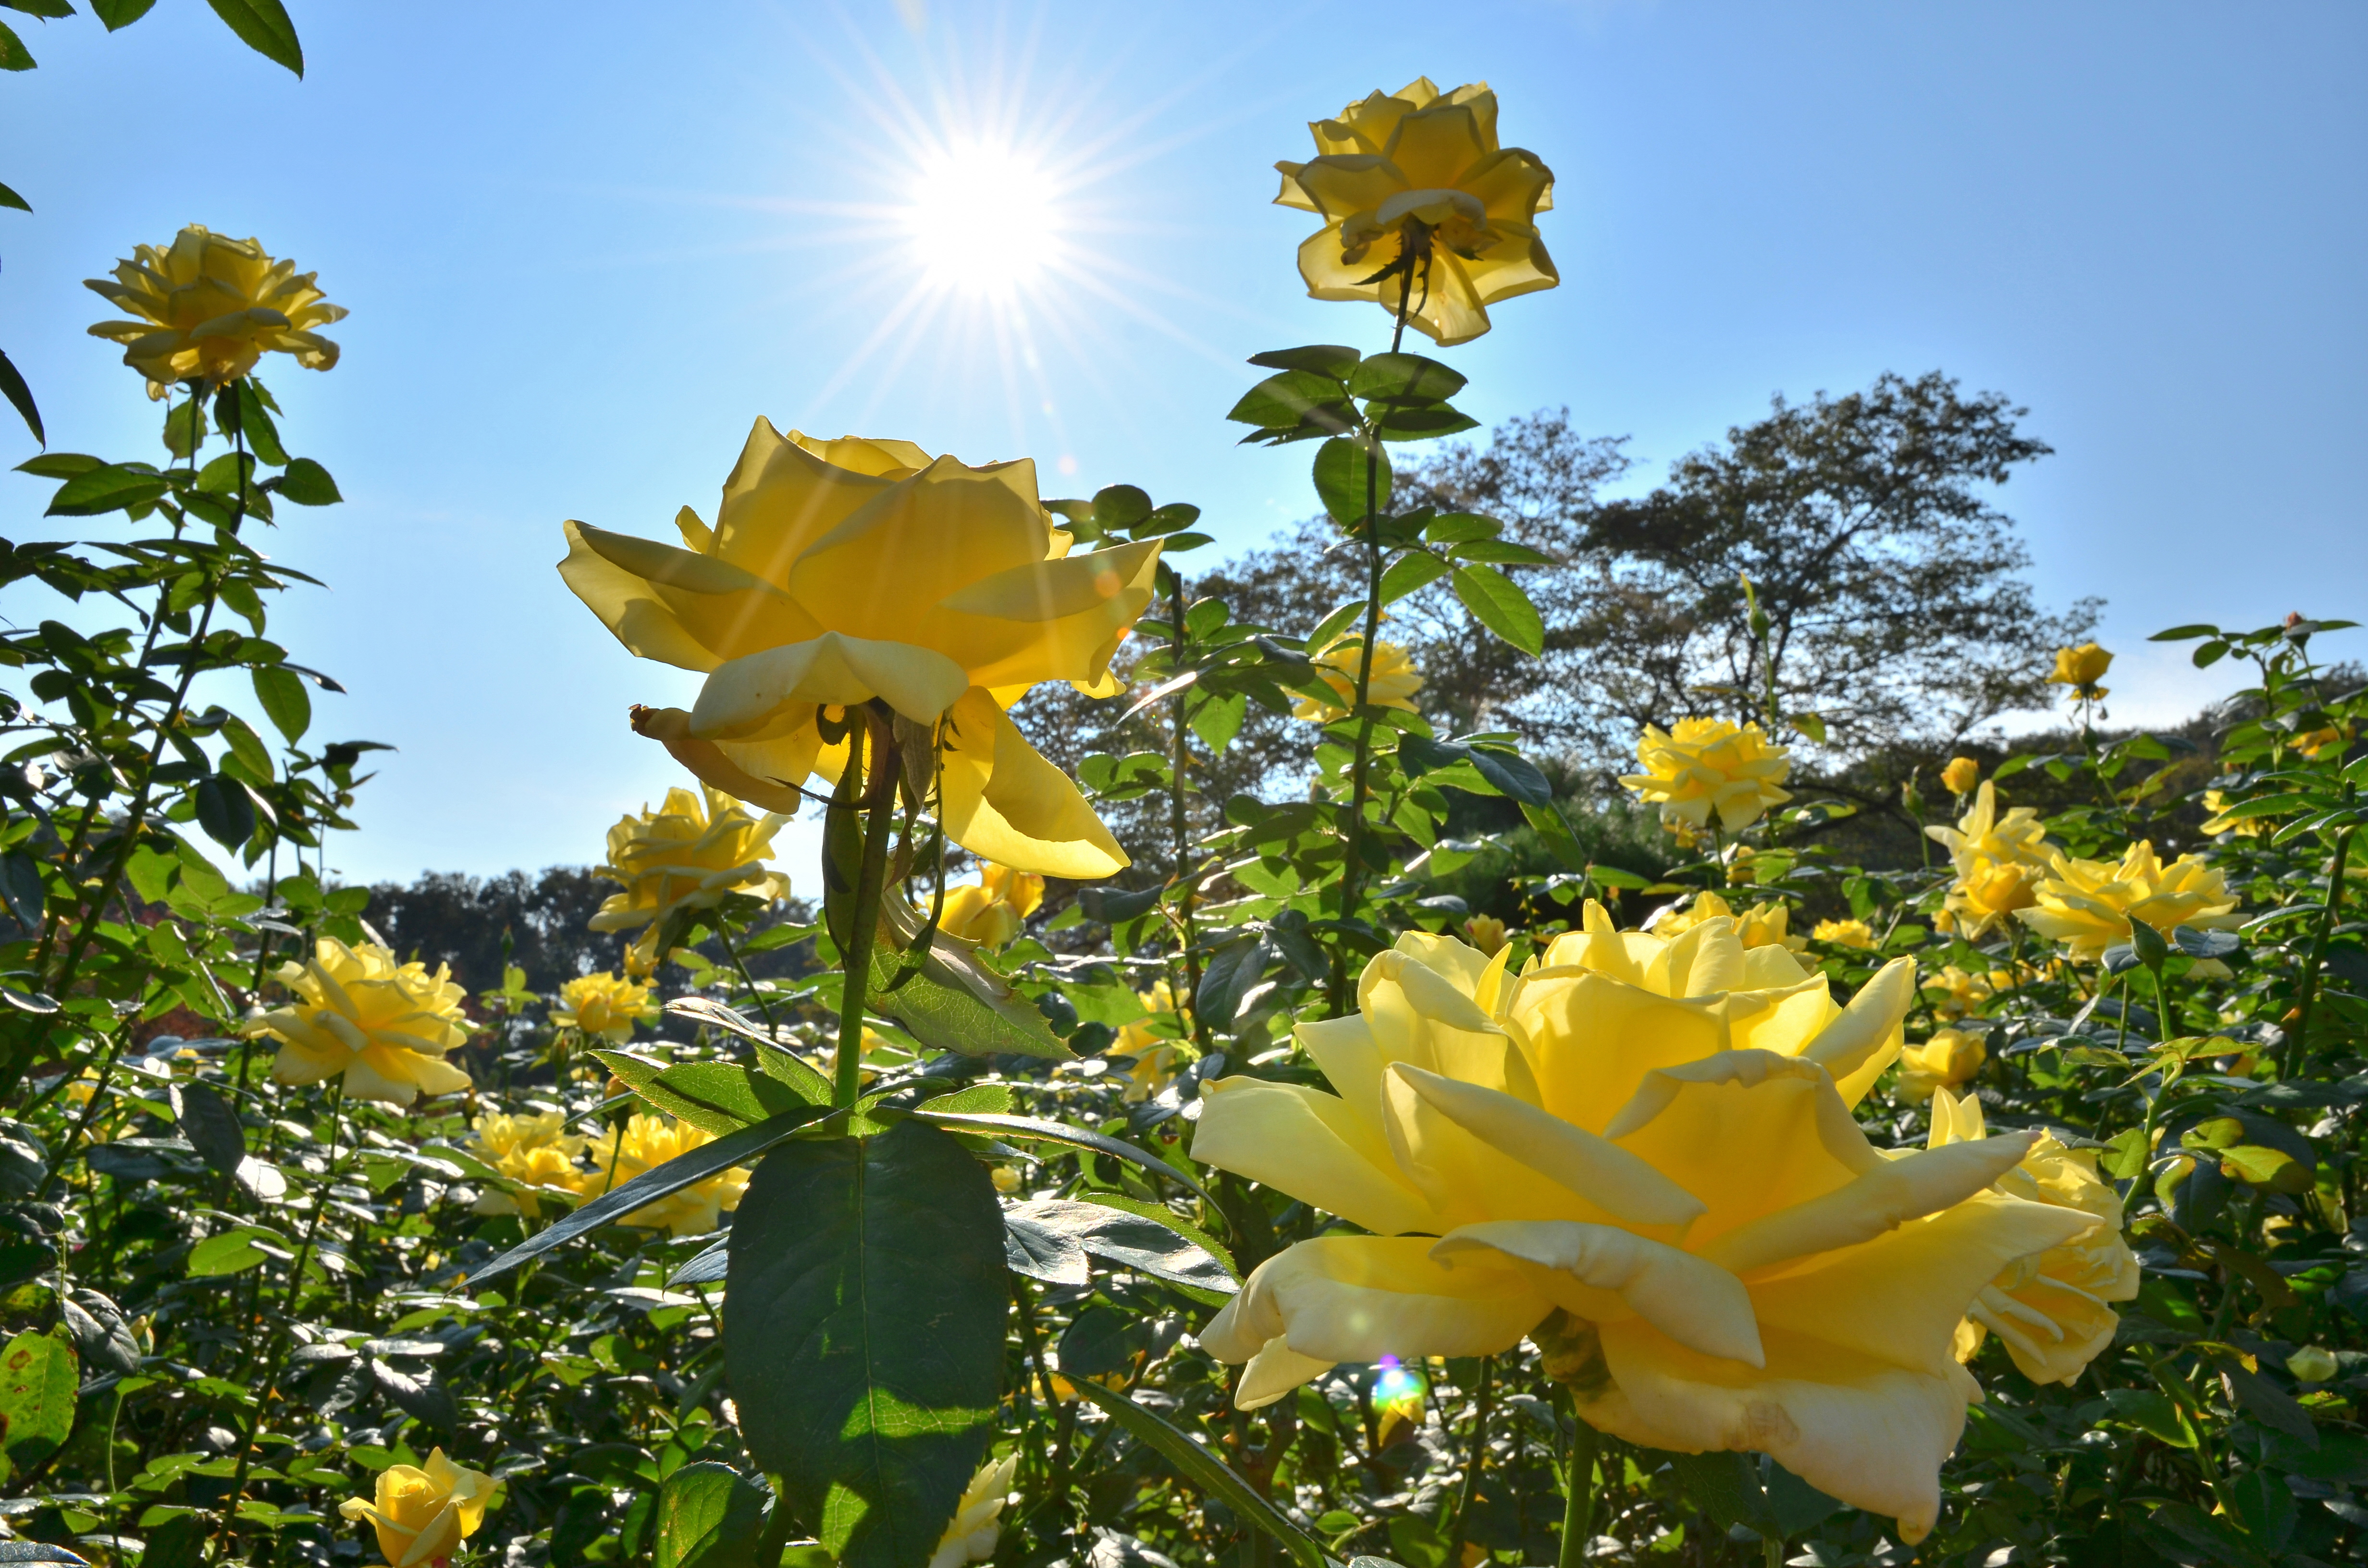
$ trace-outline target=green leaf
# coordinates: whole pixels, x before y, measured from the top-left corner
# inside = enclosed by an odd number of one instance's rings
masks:
[[[1456,546],[1452,552],[1458,561],[1488,562],[1503,564],[1554,564],[1555,558],[1533,548],[1498,540],[1491,539],[1472,541]]]
[[[733,1166],[743,1165],[830,1114],[829,1108],[811,1105],[714,1140],[635,1177],[576,1210],[470,1275],[465,1282],[473,1288],[562,1244],[608,1223],[618,1217],[701,1182]]]
[[[1215,1200],[1197,1180],[1176,1166],[1131,1143],[1092,1131],[1053,1120],[1012,1115],[917,1110],[908,1114],[928,1123],[959,1132],[979,1133],[1021,1142],[1042,1142],[1107,1154],[1186,1187],[1214,1204]]]
[[[602,1050],[591,1052],[649,1103],[719,1137],[815,1102],[780,1078],[734,1063],[709,1062],[684,1063],[652,1072],[653,1062],[623,1051]]]
[[[1451,562],[1427,551],[1417,550],[1403,555],[1386,569],[1381,582],[1381,602],[1385,606],[1407,596],[1451,572],[1452,568]]]
[[[290,744],[300,741],[311,722],[311,704],[302,677],[285,665],[260,665],[253,668],[251,679],[257,700],[270,721]]]
[[[665,1479],[658,1496],[655,1549],[655,1568],[755,1568],[757,1544],[763,1529],[766,1491],[728,1465],[712,1460],[686,1464]]]
[[[1456,394],[1466,383],[1467,378],[1445,364],[1414,354],[1386,353],[1364,358],[1349,380],[1349,395],[1361,401],[1397,402],[1425,403],[1443,402]]]
[[[1456,544],[1495,538],[1501,532],[1502,525],[1495,519],[1470,513],[1450,513],[1434,517],[1424,526],[1424,538],[1432,544]]]
[[[343,498],[331,476],[320,464],[310,459],[297,458],[289,461],[282,474],[273,483],[279,494],[288,501],[305,506],[322,506],[340,503]]]
[[[1586,849],[1580,844],[1558,804],[1550,801],[1543,804],[1521,801],[1522,815],[1565,869],[1584,874],[1589,869]]]
[[[1265,380],[1246,392],[1226,416],[1230,421],[1257,426],[1267,431],[1290,431],[1310,420],[1317,420],[1342,430],[1354,427],[1354,413],[1338,382],[1322,376],[1301,370],[1289,370]]]
[[[899,894],[883,900],[883,921],[871,955],[871,1004],[903,1023],[925,1046],[976,1056],[1008,1052],[1056,1061],[1073,1060],[1073,1053],[1052,1032],[1042,1013],[998,973],[978,961],[968,948],[941,933],[935,934],[917,972],[904,973],[911,947],[922,935],[924,917]]]
[[[71,17],[74,13],[70,0],[0,0],[0,4],[10,9],[46,19],[59,19]]]
[[[1392,474],[1389,460],[1378,448],[1337,437],[1325,441],[1318,450],[1313,466],[1314,484],[1330,517],[1345,528],[1357,528],[1369,515],[1386,515],[1392,497]]]
[[[28,1331],[17,1335],[0,1352],[0,1448],[14,1471],[20,1473],[43,1460],[63,1445],[73,1429],[79,1377],[76,1358],[71,1346],[49,1335]]]
[[[275,775],[269,753],[256,732],[248,724],[233,716],[225,721],[220,733],[232,756],[259,780],[270,781]]]
[[[794,1143],[774,1151],[755,1171],[734,1226],[724,1303],[726,1371],[750,1456],[783,1481],[782,1505],[809,1523],[843,1568],[904,1568],[928,1561],[989,1445],[1001,1391],[1008,1290],[1000,1209],[985,1169],[948,1135],[909,1121],[876,1137]]]
[[[96,516],[153,502],[168,489],[167,479],[142,465],[108,464],[86,472],[65,482],[53,495],[45,516]]]
[[[303,59],[297,33],[279,0],[208,0],[212,9],[240,40],[260,54],[291,71],[300,78],[303,75]]]
[[[1814,744],[1824,745],[1827,740],[1828,732],[1823,717],[1810,710],[1786,716],[1790,722],[1804,736]]]
[[[5,352],[0,352],[0,394],[4,394],[39,441],[45,445],[46,437],[36,403],[26,381]]]
[[[193,1278],[221,1278],[234,1275],[258,1266],[279,1251],[273,1244],[279,1239],[274,1233],[251,1227],[241,1227],[206,1238],[192,1248],[187,1257],[187,1273]]]
[[[1503,641],[1535,657],[1543,648],[1543,627],[1542,617],[1525,592],[1492,566],[1473,563],[1455,569],[1452,581],[1453,590],[1474,617]]]
[[[5,184],[0,184],[0,207],[6,207],[28,212],[33,210],[29,203],[19,194]]]
[[[17,465],[17,471],[46,478],[69,479],[105,466],[104,460],[93,456],[78,453],[43,453]]]
[[[245,787],[234,779],[216,773],[199,781],[194,792],[195,813],[201,828],[224,847],[235,849],[245,845],[256,833],[257,819],[255,804]]]
[[[1269,1534],[1289,1552],[1297,1568],[1326,1568],[1327,1560],[1321,1545],[1296,1527],[1239,1475],[1185,1432],[1122,1393],[1080,1379],[1074,1383],[1078,1394],[1097,1405],[1136,1438],[1157,1450],[1202,1490],[1220,1499],[1237,1516]]]
[[[1132,483],[1107,486],[1097,493],[1092,503],[1094,525],[1105,534],[1132,529],[1153,516],[1153,506],[1149,494]]]
[[[1304,371],[1344,383],[1355,370],[1360,360],[1360,352],[1353,347],[1331,345],[1316,345],[1280,350],[1266,351],[1251,357],[1247,362],[1255,367]]]
[[[233,384],[240,431],[248,446],[266,465],[284,468],[290,460],[280,443],[275,424],[251,378],[243,378]]]
[[[36,68],[36,62],[18,36],[4,23],[0,23],[0,70],[20,72]]]
[[[145,16],[154,4],[156,0],[90,0],[91,9],[110,32],[121,29]]]

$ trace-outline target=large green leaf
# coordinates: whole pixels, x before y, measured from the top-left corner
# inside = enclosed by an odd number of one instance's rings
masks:
[[[0,353],[0,395],[5,395],[40,442],[46,443],[45,431],[31,391],[20,373],[4,353]],[[20,199],[16,205],[24,206]]]
[[[1318,449],[1312,468],[1315,487],[1332,519],[1344,528],[1357,528],[1368,515],[1386,515],[1391,504],[1393,477],[1389,460],[1379,448],[1338,437],[1326,440]]]
[[[898,1019],[927,1047],[977,1056],[1006,1052],[1062,1062],[1074,1055],[1052,1032],[1042,1013],[1001,975],[980,961],[968,946],[940,932],[935,933],[916,972],[910,952],[923,934],[924,917],[900,895],[883,899],[883,920],[872,949],[869,1004]]]
[[[1504,642],[1535,657],[1543,649],[1543,625],[1542,616],[1525,592],[1493,566],[1477,562],[1458,567],[1452,576],[1453,590],[1474,618]]]
[[[250,48],[302,77],[303,62],[301,45],[293,23],[279,0],[209,0],[209,5],[235,35]]]
[[[755,1568],[755,1550],[763,1528],[764,1489],[723,1462],[702,1461],[681,1466],[664,1481],[657,1503],[655,1568]]]
[[[0,1449],[12,1471],[20,1473],[61,1448],[71,1433],[74,1418],[78,1381],[76,1358],[67,1343],[49,1335],[28,1331],[16,1335],[0,1352]]]
[[[726,1372],[751,1457],[782,1479],[787,1505],[846,1568],[906,1568],[928,1561],[987,1449],[1001,1389],[1008,1293],[1002,1218],[986,1170],[945,1132],[908,1120],[874,1138],[793,1143],[776,1150],[756,1169],[734,1225],[724,1306]]]
[[[598,1050],[591,1053],[644,1100],[689,1123],[720,1136],[828,1098],[827,1089],[818,1097],[776,1077],[738,1064],[714,1062],[692,1062],[664,1067],[623,1051]]]
[[[1179,1428],[1121,1393],[1079,1378],[1074,1384],[1078,1393],[1102,1409],[1134,1437],[1162,1454],[1193,1483],[1222,1500],[1235,1514],[1273,1537],[1289,1552],[1298,1568],[1326,1568],[1326,1558],[1320,1544],[1303,1531],[1240,1476]]]

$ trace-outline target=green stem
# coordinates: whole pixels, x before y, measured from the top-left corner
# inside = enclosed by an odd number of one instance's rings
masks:
[[[757,985],[731,937],[727,922],[719,916],[717,923],[718,937],[744,987],[762,1015],[769,1030],[778,1031],[778,1024],[769,1001]]]
[[[1494,1360],[1493,1356],[1481,1358],[1468,1460],[1456,1507],[1447,1558],[1448,1568],[1455,1568],[1461,1562],[1471,1511],[1476,1497],[1479,1479],[1487,1457],[1487,1431],[1495,1392],[1493,1381]]]
[[[1179,690],[1171,700],[1173,728],[1170,824],[1174,846],[1174,875],[1179,884],[1178,924],[1186,985],[1183,1006],[1189,1009],[1202,978],[1194,917],[1195,885],[1186,875],[1190,848],[1186,794],[1190,756],[1187,718],[1188,690]],[[1171,673],[1185,662],[1188,641],[1185,582],[1180,572],[1173,574]],[[1214,1049],[1208,1027],[1194,1009],[1189,1013],[1196,1043],[1204,1055]]]
[[[894,821],[899,769],[898,749],[890,727],[865,709],[860,716],[871,733],[873,757],[863,799],[868,812],[852,929],[844,960],[846,967],[835,1063],[835,1106],[852,1107],[858,1097],[870,966],[878,925]],[[859,765],[860,754],[850,748],[849,767]]]
[[[771,1486],[773,1501],[753,1558],[759,1568],[777,1568],[792,1539],[795,1523],[786,1500],[786,1479],[778,1473],[768,1473],[767,1478]]]
[[[2288,1079],[2299,1076],[2306,1064],[2308,1031],[2318,992],[2319,979],[2337,923],[2352,840],[2357,824],[2344,828],[2336,841],[2325,907],[2306,967],[2301,995],[2297,1001],[2295,1023],[2287,1042],[2281,1075]],[[2356,787],[2346,786],[2347,805],[2356,801]]]
[[[1584,1568],[1586,1547],[1592,1539],[1596,1498],[1594,1473],[1600,1445],[1600,1434],[1582,1418],[1576,1415],[1575,1401],[1572,1407],[1575,1428],[1569,1450],[1565,1488],[1566,1506],[1558,1560],[1559,1568]]]

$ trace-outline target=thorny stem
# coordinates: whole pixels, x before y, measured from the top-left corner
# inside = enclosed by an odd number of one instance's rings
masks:
[[[1178,915],[1188,1006],[1197,996],[1201,972],[1194,918],[1195,883],[1186,876],[1190,847],[1190,824],[1185,795],[1190,757],[1187,721],[1188,690],[1180,690],[1172,698],[1173,746],[1170,796],[1170,824],[1174,846],[1174,874],[1180,885]],[[1181,572],[1173,572],[1172,666],[1184,663],[1188,638],[1185,582]],[[1195,1007],[1190,1013],[1195,1040],[1204,1056],[1213,1049],[1208,1027]]]
[[[858,1096],[870,966],[880,915],[900,772],[899,748],[889,727],[867,708],[860,711],[863,726],[871,732],[873,756],[862,799],[868,816],[863,834],[863,849],[851,930],[844,958],[846,967],[835,1063],[835,1106],[852,1107]],[[850,746],[849,768],[861,766],[860,746]]]

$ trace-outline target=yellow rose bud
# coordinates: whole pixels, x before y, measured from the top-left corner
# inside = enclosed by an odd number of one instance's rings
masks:
[[[2073,698],[2084,700],[2102,699],[2109,693],[2097,684],[2109,669],[2114,655],[2092,642],[2075,647],[2061,648],[2055,653],[2054,672],[2046,678],[2050,684],[2062,684],[2070,687]]]
[[[1427,78],[1419,78],[1393,95],[1376,93],[1311,127],[1319,156],[1306,163],[1278,162],[1283,182],[1276,203],[1318,213],[1326,225],[1299,247],[1299,267],[1313,299],[1375,301],[1445,347],[1468,341],[1490,330],[1486,304],[1557,285],[1558,274],[1537,233],[1536,214],[1551,207],[1552,172],[1531,153],[1497,144],[1496,96],[1480,83],[1442,93]]]
[[[990,1174],[992,1182],[997,1193],[1008,1196],[1019,1190],[1022,1181],[1019,1173],[1008,1166],[998,1165],[992,1168]]]
[[[1967,756],[1959,756],[1953,758],[1941,769],[1941,778],[1943,785],[1953,793],[1961,796],[1972,791],[1980,777],[1980,766],[1977,760]]]
[[[981,862],[982,881],[948,889],[939,927],[950,936],[994,949],[1006,946],[1023,931],[1026,920],[1042,903],[1044,878],[989,862]]]
[[[1898,1089],[1902,1097],[1914,1102],[1930,1099],[1938,1088],[1960,1086],[1976,1075],[1987,1058],[1986,1043],[1980,1035],[1954,1028],[1944,1028],[1935,1032],[1928,1042],[1906,1048],[1901,1056]]]
[[[349,1499],[340,1504],[340,1514],[350,1522],[368,1521],[373,1526],[378,1546],[390,1568],[413,1568],[443,1562],[456,1553],[465,1540],[480,1528],[495,1483],[490,1475],[452,1463],[439,1447],[432,1451],[425,1469],[401,1464],[390,1465],[378,1475],[374,1500]]]
[[[840,775],[848,744],[824,742],[820,724],[874,699],[937,737],[941,820],[950,837],[984,858],[1035,874],[1097,879],[1129,861],[1070,780],[1038,754],[1004,710],[1035,683],[1063,679],[1102,695],[1115,694],[1108,661],[1153,597],[1160,541],[1156,539],[1078,554],[1039,502],[1032,463],[1023,460],[972,468],[900,441],[784,437],[760,418],[725,488],[713,528],[686,506],[677,517],[683,549],[569,522],[562,577],[632,652],[705,676],[693,709],[636,710],[634,724],[707,783],[770,811],[795,811],[805,779]]]
[[[342,319],[347,312],[325,301],[311,273],[296,275],[293,262],[270,258],[256,239],[241,241],[190,224],[166,247],[138,245],[133,259],[118,263],[113,281],[88,279],[85,285],[137,320],[103,321],[88,328],[91,335],[127,346],[123,362],[147,378],[149,396],[161,399],[172,385],[198,379],[216,387],[245,377],[268,350],[290,353],[304,368],[324,371],[336,364],[339,347],[313,330]]]
[[[2056,855],[2050,876],[2036,882],[2033,904],[2017,911],[2017,917],[2045,937],[2064,944],[2074,960],[2096,961],[2111,947],[2129,940],[2134,921],[2140,921],[2167,936],[2177,926],[2225,930],[2241,925],[2237,896],[2226,888],[2224,873],[2191,854],[2164,865],[2147,840],[2132,845],[2119,862],[2091,861]]]
[[[999,1515],[1006,1503],[1017,1475],[1018,1457],[1016,1453],[1001,1460],[990,1460],[971,1481],[930,1559],[928,1568],[962,1568],[962,1564],[987,1561],[994,1556],[1000,1539]]]
[[[613,973],[603,972],[579,976],[562,984],[558,1007],[551,1014],[551,1022],[557,1027],[575,1028],[589,1036],[604,1038],[620,1045],[630,1040],[635,1026],[648,1009],[649,987]]]
[[[622,885],[622,891],[607,898],[588,923],[594,931],[640,930],[641,934],[627,949],[625,968],[632,975],[647,976],[665,955],[656,950],[657,938],[668,915],[679,908],[713,909],[733,892],[770,901],[788,895],[789,878],[765,869],[763,860],[771,852],[771,839],[785,818],[773,813],[753,818],[739,803],[711,786],[703,789],[704,800],[687,789],[670,789],[661,808],[622,817],[608,833],[608,859],[593,874]]]
[[[1464,931],[1476,949],[1492,957],[1506,946],[1508,939],[1508,928],[1502,920],[1490,915],[1474,915],[1464,922]]]
[[[636,1113],[620,1131],[613,1130],[589,1141],[586,1151],[595,1169],[586,1175],[582,1190],[586,1199],[595,1198],[713,1140],[713,1135],[701,1129],[656,1115]],[[750,1178],[748,1170],[735,1166],[686,1189],[630,1212],[617,1222],[632,1226],[668,1230],[677,1237],[704,1234],[719,1229],[721,1213],[735,1211]]]
[[[1876,947],[1875,935],[1866,922],[1853,918],[1839,920],[1824,920],[1817,923],[1810,935],[1814,940],[1850,949],[1871,950]]]
[[[1683,1451],[1759,1449],[1850,1505],[1895,1517],[1910,1543],[1930,1532],[1939,1509],[1938,1469],[1956,1441],[1971,1384],[1950,1354],[1953,1329],[2000,1269],[2094,1228],[2094,1217],[1990,1190],[2036,1143],[2029,1133],[1892,1158],[1868,1142],[1850,1111],[1898,1054],[1901,1022],[1916,993],[1913,960],[1895,960],[1840,1007],[1822,977],[1778,946],[1743,949],[1730,919],[1712,918],[1674,939],[1618,930],[1594,903],[1526,974],[1450,938],[1410,932],[1364,969],[1356,1015],[1299,1026],[1298,1040],[1339,1093],[1239,1076],[1207,1086],[1194,1156],[1346,1219],[1360,1233],[1321,1235],[1267,1259],[1198,1337],[1220,1360],[1247,1363],[1235,1397],[1246,1409],[1274,1402],[1338,1362],[1498,1354],[1561,1312],[1556,1335],[1586,1347],[1569,1385],[1581,1418],[1627,1442]]]
[[[1757,722],[1739,726],[1723,720],[1691,718],[1679,721],[1669,733],[1647,725],[1637,749],[1643,773],[1620,779],[1645,803],[1659,804],[1665,825],[1703,830],[1714,813],[1725,831],[1736,832],[1756,823],[1768,809],[1793,799],[1780,786],[1790,774],[1788,749],[1769,743]]]
[[[1313,655],[1316,677],[1337,695],[1337,702],[1323,703],[1303,696],[1293,707],[1293,718],[1326,723],[1349,715],[1354,709],[1357,674],[1362,658],[1361,640],[1352,637],[1337,638]],[[1412,697],[1424,682],[1404,646],[1385,641],[1376,641],[1367,681],[1368,706],[1417,711]]]
[[[291,1000],[248,1021],[242,1032],[280,1040],[273,1074],[279,1082],[300,1085],[341,1074],[346,1094],[354,1097],[407,1106],[419,1096],[467,1089],[469,1074],[443,1059],[474,1029],[462,1013],[465,993],[441,964],[432,976],[419,962],[397,963],[391,950],[371,942],[356,949],[334,938],[322,938],[309,961],[285,963],[275,973],[279,984],[295,994]]]

